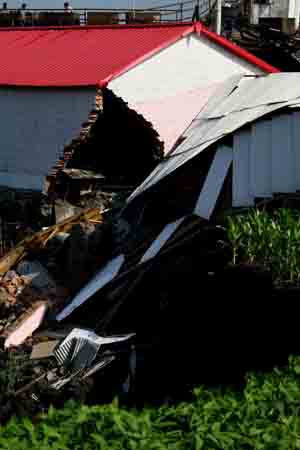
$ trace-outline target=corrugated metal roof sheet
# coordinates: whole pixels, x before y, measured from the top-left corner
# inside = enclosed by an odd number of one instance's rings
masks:
[[[266,77],[257,77],[253,82],[253,77],[245,78],[242,86],[224,99],[210,112],[206,112],[202,117],[209,118],[217,118],[236,112],[261,106],[269,105],[292,100],[300,96],[299,73],[277,73],[266,79]]]
[[[57,316],[57,320],[60,321],[72,313],[72,311],[85,302],[89,298],[93,295],[112,280],[118,273],[125,260],[125,256],[121,254],[116,257],[112,259],[92,277],[92,279],[77,293],[73,299]]]
[[[23,86],[93,86],[105,84],[113,78],[184,36],[194,32],[207,38],[231,52],[267,72],[273,72],[277,70],[271,66],[223,38],[209,31],[201,24],[154,24],[143,26],[123,26],[40,28],[30,28],[0,29],[0,47],[1,51],[0,74],[0,85]]]
[[[179,39],[183,34],[194,31],[192,25],[177,25],[175,26],[137,27],[95,27],[87,27],[47,29],[34,28],[28,29],[0,30],[0,47],[1,51],[0,74],[0,85],[45,86],[94,86],[107,79],[115,73],[164,46],[175,40]]]
[[[300,95],[300,73],[281,73],[258,77],[232,77],[221,87],[214,97],[198,115],[185,133],[186,139],[156,168],[144,182],[129,198],[128,202],[173,172],[192,158],[218,140],[247,124],[273,111],[299,103]],[[248,91],[252,92],[253,97],[249,97]]]

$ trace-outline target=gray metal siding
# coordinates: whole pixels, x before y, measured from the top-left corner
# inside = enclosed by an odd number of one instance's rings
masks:
[[[233,206],[235,207],[240,205],[251,206],[254,204],[253,196],[251,195],[250,172],[249,168],[250,166],[250,145],[251,139],[250,134],[252,130],[248,129],[235,134],[234,139],[234,149],[238,149],[241,151],[234,151],[233,154],[233,182],[232,180]]]
[[[262,120],[252,126],[250,146],[250,163],[249,167],[250,173],[250,192],[252,197],[268,197],[272,195],[272,183],[271,152],[271,138],[272,122],[269,120]],[[238,149],[234,149],[235,152],[241,150]],[[238,173],[237,177],[241,178]]]
[[[62,154],[64,146],[79,133],[82,123],[86,121],[94,104],[95,94],[95,89],[68,89],[0,88],[0,107],[2,111],[0,129],[1,138],[0,151],[0,185],[16,188],[34,189],[42,190],[44,178]]]
[[[300,183],[300,111],[295,111],[292,115],[292,142],[293,150],[295,157],[295,165],[294,169],[295,175],[295,184],[294,188],[295,190],[299,189]]]
[[[290,115],[281,115],[272,119],[272,158],[271,162],[272,168],[272,192],[290,192],[294,189],[293,154],[291,144],[291,130],[290,121],[292,114]]]
[[[254,205],[254,197],[270,197],[275,193],[283,193],[294,192],[300,189],[300,112],[292,109],[291,108],[290,113],[278,114],[267,120],[261,120],[252,124],[251,130],[236,132],[234,137],[233,156],[233,207]],[[249,150],[250,161],[248,161],[249,156],[246,156]],[[249,191],[249,197],[246,196]]]

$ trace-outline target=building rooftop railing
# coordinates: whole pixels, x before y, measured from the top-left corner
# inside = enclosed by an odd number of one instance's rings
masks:
[[[166,5],[141,9],[85,8],[64,8],[58,9],[46,8],[28,8],[28,5],[23,4],[21,9],[9,9],[4,3],[4,8],[0,9],[0,27],[48,26],[93,25],[135,24],[165,23],[180,22],[187,22],[205,17],[209,12],[211,8],[211,0],[185,0],[181,2],[171,3]]]

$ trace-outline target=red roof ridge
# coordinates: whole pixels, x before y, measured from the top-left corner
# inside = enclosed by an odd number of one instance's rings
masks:
[[[210,30],[200,22],[185,23],[185,26],[190,25],[190,27],[183,33],[175,37],[174,37],[153,49],[132,62],[111,74],[104,79],[99,81],[99,87],[103,87],[107,86],[109,82],[152,56],[161,50],[163,50],[183,37],[195,32],[196,34],[203,35],[209,39],[247,62],[256,66],[265,72],[270,73],[276,73],[281,71],[235,44],[222,36]],[[166,24],[160,24],[166,26],[171,27],[174,25]],[[176,23],[176,25],[184,25],[181,23]]]

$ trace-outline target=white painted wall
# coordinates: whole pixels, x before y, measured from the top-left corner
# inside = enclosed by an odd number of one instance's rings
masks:
[[[110,82],[109,86],[116,94],[128,102],[129,106],[140,113],[153,124],[164,144],[164,151],[167,153],[204,105],[219,85],[232,75],[241,73],[262,74],[261,70],[239,58],[204,37],[193,34],[181,39]]]
[[[82,123],[86,121],[90,112],[94,105],[95,89],[77,89],[27,88],[2,88],[0,90],[0,107],[2,112],[0,126],[0,185],[14,188],[42,190],[45,176],[49,173],[63,152],[63,147],[79,134]]]
[[[239,58],[203,36],[192,34],[182,39],[151,57],[110,82],[109,86],[113,91],[131,104],[142,103],[159,99],[189,90],[197,89],[225,81],[230,76],[240,73],[262,74],[261,70]]]

